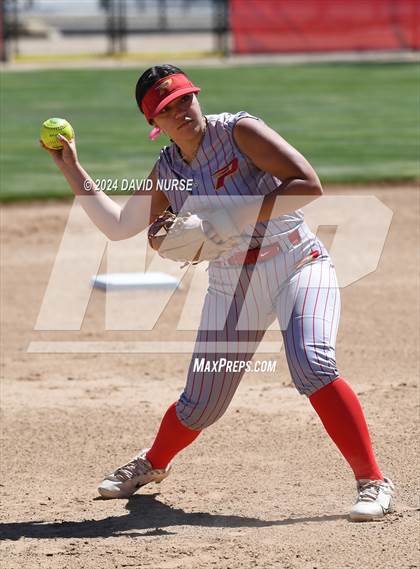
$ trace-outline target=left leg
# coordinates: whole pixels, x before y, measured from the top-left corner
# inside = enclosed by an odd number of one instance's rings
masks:
[[[288,364],[294,382],[299,392],[306,395],[320,418],[327,432],[351,467],[358,482],[385,481],[376,462],[364,414],[358,398],[348,383],[339,375],[335,359],[335,347],[340,311],[340,302],[339,291],[334,268],[329,259],[322,258],[307,264],[291,278],[289,284],[283,288],[277,304],[278,315],[281,325]]]

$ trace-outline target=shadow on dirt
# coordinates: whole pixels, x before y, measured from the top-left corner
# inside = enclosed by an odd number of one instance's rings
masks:
[[[124,516],[114,516],[99,520],[48,522],[39,521],[6,523],[0,524],[0,540],[17,540],[22,537],[41,539],[64,538],[99,538],[123,535],[131,537],[140,537],[166,535],[173,535],[177,532],[162,529],[167,527],[172,529],[177,526],[230,527],[228,528],[278,526],[310,522],[316,522],[333,521],[347,518],[343,515],[322,516],[309,518],[291,518],[283,520],[265,520],[240,516],[212,514],[202,512],[190,513],[164,504],[156,499],[157,493],[148,495],[137,495],[128,499],[126,509],[130,512]]]

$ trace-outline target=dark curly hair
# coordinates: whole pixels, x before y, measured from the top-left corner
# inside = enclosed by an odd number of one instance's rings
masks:
[[[186,75],[181,69],[175,66],[168,64],[163,64],[161,65],[155,66],[148,69],[141,75],[137,82],[135,90],[135,96],[139,109],[143,112],[141,109],[141,103],[144,96],[151,86],[160,79],[167,76],[178,73],[182,73]]]

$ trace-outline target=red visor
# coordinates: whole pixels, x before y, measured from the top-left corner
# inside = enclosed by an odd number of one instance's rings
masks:
[[[167,105],[175,99],[186,94],[193,93],[197,93],[201,90],[196,86],[182,73],[176,73],[163,78],[156,82],[146,93],[141,102],[141,108],[144,113],[147,120],[149,121],[153,118]]]

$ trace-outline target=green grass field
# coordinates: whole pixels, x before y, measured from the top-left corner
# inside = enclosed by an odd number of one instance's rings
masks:
[[[286,66],[264,65],[228,68],[190,68],[189,74],[202,88],[200,99],[205,113],[246,110],[261,117],[307,157],[316,169],[324,183],[341,182],[409,181],[419,179],[419,67],[415,64],[315,64]],[[58,70],[23,72],[3,72],[0,77],[2,86],[1,113],[1,195],[3,200],[26,198],[70,196],[70,190],[48,156],[38,145],[39,126],[46,118],[54,116],[66,117],[77,132],[79,160],[94,178],[142,178],[150,172],[164,138],[151,143],[147,137],[148,128],[134,101],[134,86],[142,69],[102,70]]]

